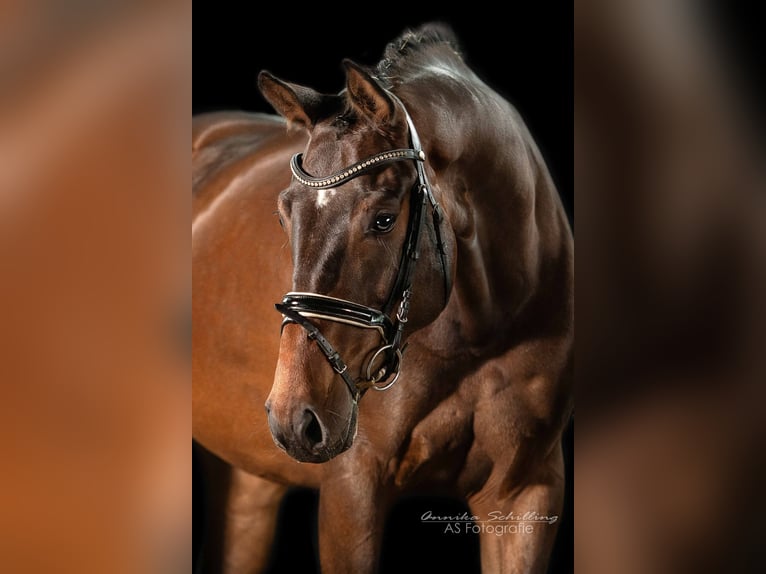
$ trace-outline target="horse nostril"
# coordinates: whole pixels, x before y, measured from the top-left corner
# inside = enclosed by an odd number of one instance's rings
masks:
[[[303,431],[308,447],[313,448],[322,442],[323,438],[322,429],[317,417],[315,413],[309,409],[304,410],[304,420],[305,422]]]
[[[271,401],[269,400],[267,400],[264,406],[265,406],[265,408],[267,415],[269,415],[271,411]]]

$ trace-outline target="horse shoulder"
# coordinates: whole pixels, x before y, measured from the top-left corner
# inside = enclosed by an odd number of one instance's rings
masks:
[[[458,382],[455,389],[413,427],[406,440],[406,446],[395,467],[395,482],[400,489],[423,483],[455,484],[460,492],[476,491],[488,479],[491,469],[506,468],[502,473],[506,480],[517,480],[520,465],[529,466],[533,452],[546,452],[567,418],[571,407],[566,399],[571,361],[571,345],[568,337],[562,336],[549,339],[526,341],[490,360]]]

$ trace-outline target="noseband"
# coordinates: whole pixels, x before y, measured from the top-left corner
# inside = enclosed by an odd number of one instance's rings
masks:
[[[315,189],[328,189],[336,187],[387,164],[399,161],[415,161],[417,180],[410,193],[410,213],[398,273],[388,299],[381,311],[361,304],[316,293],[290,292],[275,307],[284,317],[282,328],[290,322],[301,326],[318,346],[336,373],[343,378],[355,402],[368,387],[381,391],[388,389],[398,380],[405,346],[401,338],[407,321],[412,293],[411,282],[415,264],[419,256],[419,247],[426,205],[431,204],[436,247],[440,257],[444,279],[445,301],[448,296],[448,280],[445,251],[440,232],[442,213],[431,191],[424,168],[425,156],[417,132],[410,116],[401,101],[391,94],[403,109],[409,130],[410,148],[381,152],[345,168],[327,177],[317,178],[306,173],[302,166],[302,154],[293,155],[290,166],[295,179],[302,184]],[[360,328],[377,330],[383,343],[372,355],[361,378],[355,381],[349,374],[347,366],[339,354],[310,319],[327,320]],[[389,316],[398,302],[398,309],[393,320]],[[380,367],[375,368],[376,362],[380,362]]]

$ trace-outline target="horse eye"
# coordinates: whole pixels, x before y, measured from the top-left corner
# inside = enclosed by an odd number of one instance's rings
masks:
[[[384,233],[390,231],[393,227],[396,220],[395,215],[391,214],[384,213],[376,216],[374,223],[373,228],[376,232]]]

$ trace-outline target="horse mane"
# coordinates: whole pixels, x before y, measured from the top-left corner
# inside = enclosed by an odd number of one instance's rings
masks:
[[[462,62],[462,55],[457,37],[449,25],[439,22],[431,22],[414,29],[408,29],[386,46],[381,60],[375,68],[375,75],[386,87],[390,88],[406,80],[409,75],[415,73],[425,63],[446,58]]]

